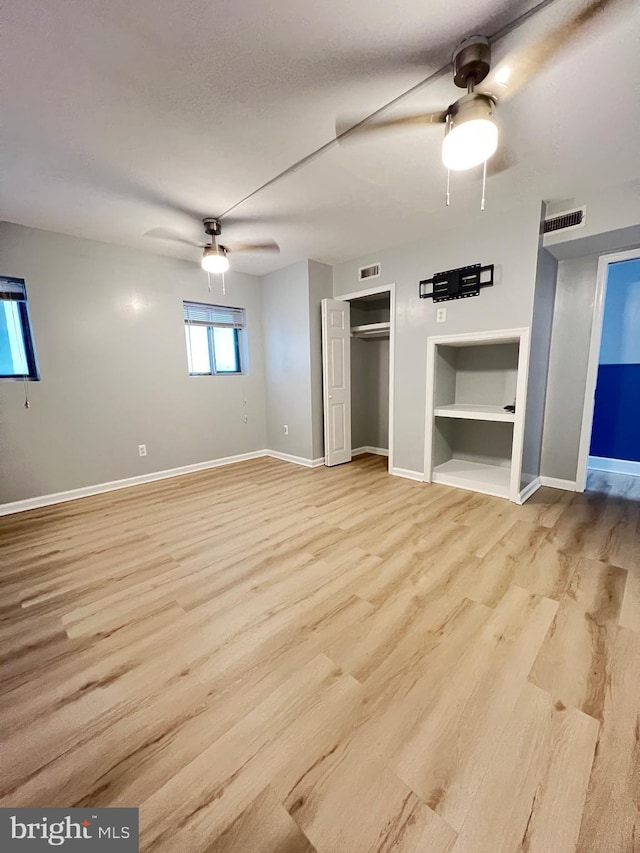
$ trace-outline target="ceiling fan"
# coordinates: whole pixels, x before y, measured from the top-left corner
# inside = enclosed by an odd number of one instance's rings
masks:
[[[276,252],[280,251],[278,244],[273,240],[251,243],[242,242],[223,244],[218,243],[217,238],[221,236],[222,224],[220,220],[212,217],[207,217],[202,220],[205,233],[210,241],[205,244],[193,242],[178,235],[169,229],[157,228],[148,231],[145,236],[168,240],[197,248],[203,249],[201,265],[205,271],[220,274],[226,272],[230,265],[228,257],[228,253],[243,253]]]
[[[336,125],[336,136],[341,141],[347,137],[387,130],[409,129],[430,124],[444,124],[445,134],[442,145],[442,161],[449,170],[466,170],[486,162],[495,154],[498,146],[498,129],[494,119],[496,107],[510,99],[531,79],[558,54],[576,40],[586,26],[609,6],[614,4],[615,0],[593,0],[539,41],[513,56],[509,56],[492,72],[490,40],[479,34],[466,39],[457,46],[452,59],[453,81],[456,86],[467,90],[466,94],[443,109],[426,113],[418,113],[385,119],[376,117],[392,104],[386,105],[364,119],[340,119]]]

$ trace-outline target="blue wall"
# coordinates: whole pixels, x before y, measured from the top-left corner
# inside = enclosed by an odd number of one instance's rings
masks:
[[[632,461],[640,461],[640,259],[613,264],[609,267],[595,403],[590,455]]]

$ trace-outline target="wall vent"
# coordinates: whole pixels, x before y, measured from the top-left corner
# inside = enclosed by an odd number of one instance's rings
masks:
[[[358,275],[358,280],[361,281],[367,280],[372,278],[376,278],[380,276],[380,264],[376,263],[365,267],[359,268]]]
[[[584,227],[586,216],[586,207],[580,207],[551,217],[544,220],[544,234],[554,233],[558,231],[566,231]]]

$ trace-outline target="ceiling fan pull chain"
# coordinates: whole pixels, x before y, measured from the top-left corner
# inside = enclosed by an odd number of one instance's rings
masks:
[[[447,169],[447,179],[446,200],[446,206],[449,207],[450,205],[450,171],[451,170]]]
[[[207,272],[208,278],[208,290],[210,294],[211,292],[211,274],[208,270]]]
[[[485,193],[486,183],[487,163],[486,159],[483,164],[483,178],[482,191],[481,208],[480,206],[481,211],[485,211]]]

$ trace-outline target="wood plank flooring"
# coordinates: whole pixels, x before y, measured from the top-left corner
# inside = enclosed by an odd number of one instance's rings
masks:
[[[592,491],[581,495],[542,488],[523,508],[492,497],[390,477],[380,457],[364,456],[346,466],[308,470],[271,459],[256,460],[0,519],[0,728],[2,732],[0,806],[139,806],[142,851],[201,853],[640,853],[640,502],[630,486],[591,476]]]

